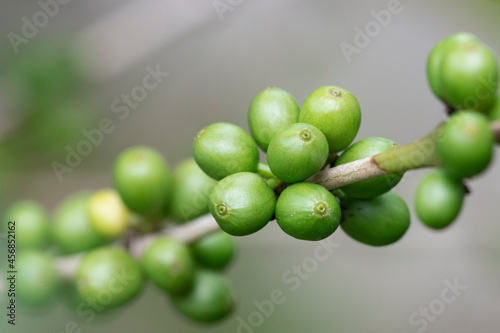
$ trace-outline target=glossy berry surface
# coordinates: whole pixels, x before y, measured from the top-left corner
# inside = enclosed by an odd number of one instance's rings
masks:
[[[92,227],[101,235],[105,237],[112,238],[123,235],[127,229],[130,217],[130,214],[127,208],[122,201],[120,196],[115,190],[109,189],[104,189],[91,194],[87,201],[87,214]]]
[[[269,167],[274,175],[285,182],[294,183],[302,181],[308,178],[320,170],[324,166],[328,156],[328,143],[325,137],[321,131],[313,125],[302,123],[296,123],[289,126],[279,133],[272,139],[268,149],[267,159]]]
[[[7,233],[9,225],[8,222],[12,221],[16,224],[11,226],[15,228],[16,234],[16,245],[20,248],[44,248],[49,244],[50,240],[49,217],[44,207],[38,203],[33,201],[22,201],[14,204],[5,212],[3,222],[5,227],[3,231]]]
[[[351,197],[361,199],[367,199],[375,197],[387,192],[399,183],[403,175],[404,174],[389,174],[341,187],[344,193]],[[377,137],[369,137],[361,140],[355,143],[350,147],[336,160],[335,165],[339,165],[375,155],[398,147],[396,143],[388,139]]]
[[[198,133],[194,143],[193,154],[194,158],[201,169],[208,175],[214,179],[219,180],[236,173],[241,172],[256,172],[259,161],[259,154],[257,146],[255,142],[250,135],[241,128],[235,125],[228,123],[215,123],[205,128]]]
[[[137,296],[143,287],[144,277],[140,266],[130,254],[124,249],[113,247],[103,247],[87,253],[82,259],[76,272],[75,281],[78,297],[90,307],[97,311],[108,310],[127,303]]]
[[[442,170],[433,170],[423,177],[420,181],[415,193],[415,209],[418,216],[421,221],[430,228],[439,229],[446,227],[455,220],[459,213],[461,208],[465,193],[464,187],[461,181],[452,177]]]
[[[166,213],[168,203],[171,193],[171,180],[168,166],[166,162],[159,152],[148,147],[139,146],[129,148],[120,154],[115,162],[114,169],[114,184],[123,201],[130,210],[140,215],[150,218],[162,218]]]
[[[292,95],[282,89],[273,87],[274,88],[268,88],[260,92],[253,100],[250,106],[248,115],[250,131],[254,139],[263,151],[267,151],[270,141],[275,135],[283,130],[289,125],[298,122],[298,118],[300,109]]]
[[[189,159],[184,161],[175,168],[173,175],[173,193],[170,205],[170,216],[177,222],[182,223],[193,219],[209,212],[208,206],[209,196],[211,192],[217,183],[217,181],[205,174],[199,167],[193,159]]]
[[[172,295],[171,300],[174,308],[187,317],[196,321],[209,323],[221,320],[230,314],[233,308],[234,303],[232,294],[226,283],[218,274],[208,271],[197,271],[192,289],[187,294],[177,295]]]
[[[162,237],[157,239],[148,247],[143,256],[142,261],[142,266],[145,272],[155,285],[169,293],[178,293],[186,291],[192,284],[194,273],[194,261],[187,245],[180,241],[169,237]]]
[[[302,240],[317,241],[325,238],[329,236],[338,228],[341,218],[341,210],[338,201],[330,192],[320,185],[308,183],[298,183],[290,186],[283,191],[278,199],[276,207],[276,219],[278,224],[282,230],[291,236]]]
[[[494,141],[488,119],[483,115],[473,111],[469,111],[463,110],[452,115],[442,129],[442,134],[437,143],[438,150],[443,162],[444,169],[457,178],[471,177],[480,173],[486,169],[492,158]]]
[[[54,216],[54,222],[52,226],[52,236],[62,253],[68,254],[80,252],[92,249],[104,243],[105,238],[94,229],[89,219],[87,212],[87,202],[89,197],[89,193],[79,193],[69,197],[62,202],[57,209]]]
[[[346,198],[342,199],[342,218],[341,227],[349,236],[358,241],[365,244],[375,246],[382,246],[391,244],[399,240],[406,232],[410,224],[410,213],[405,202],[400,196],[393,192],[389,192],[369,200],[365,200]]]
[[[207,235],[196,241],[191,246],[191,250],[197,262],[207,268],[217,270],[222,270],[229,264],[235,253],[235,246],[233,238],[223,231],[217,231]]]
[[[58,293],[61,280],[56,267],[55,258],[45,253],[32,249],[20,251],[17,257],[16,268],[21,273],[17,275],[18,280],[15,281],[15,285],[17,284],[18,289],[15,293],[21,304],[35,308],[44,307],[54,300]]]
[[[324,86],[311,93],[304,102],[300,111],[299,118],[299,122],[311,124],[315,126],[323,132],[327,139],[330,153],[336,153],[345,149],[354,139],[359,129],[361,121],[361,110],[358,102],[354,95],[344,89],[334,86]]]
[[[274,192],[260,176],[256,174],[247,172],[242,172],[227,177],[220,181],[211,193],[209,207],[211,213],[221,229],[231,235],[238,236],[244,236],[256,232],[264,227],[270,220],[273,216],[276,202],[276,198]]]

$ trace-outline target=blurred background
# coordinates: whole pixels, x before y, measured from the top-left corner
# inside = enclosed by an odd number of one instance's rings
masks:
[[[475,34],[499,54],[500,3],[496,1],[439,0],[402,1],[184,0],[70,1],[48,9],[38,2],[4,0],[0,12],[0,128],[0,210],[20,198],[38,200],[51,209],[66,196],[78,190],[111,186],[111,166],[118,153],[132,145],[149,145],[161,151],[172,166],[190,156],[194,136],[204,125],[223,120],[247,128],[247,109],[255,94],[269,86],[278,86],[295,96],[300,105],[316,87],[333,84],[351,91],[360,101],[363,117],[357,139],[381,135],[404,145],[428,133],[444,117],[443,106],[430,92],[425,75],[426,58],[432,47],[444,37],[463,30]],[[65,332],[67,321],[75,321],[82,332],[386,332],[497,332],[500,325],[500,264],[499,186],[500,164],[497,157],[489,170],[469,183],[472,191],[458,220],[449,228],[438,233],[421,225],[412,211],[412,225],[402,240],[386,248],[372,248],[353,241],[339,229],[331,238],[333,250],[322,263],[313,258],[319,244],[292,239],[272,223],[252,236],[237,239],[240,255],[227,273],[238,299],[238,307],[232,316],[220,324],[206,326],[192,323],[173,312],[164,294],[151,286],[134,304],[89,323],[61,302],[38,316],[20,311],[16,327],[7,326],[4,317],[0,327],[8,332]],[[62,173],[53,171],[87,139],[85,134],[99,128],[102,119],[110,119],[114,128]],[[275,288],[283,292],[285,301],[255,324],[256,304],[268,299]],[[425,171],[409,172],[396,189],[407,201],[412,210],[415,186]],[[440,302],[442,291],[449,287],[445,281],[462,286],[451,303]],[[159,73],[154,88],[143,81],[152,72]],[[419,311],[430,307],[440,314],[425,316]],[[295,265],[310,272],[299,276],[292,272]],[[367,27],[373,29],[365,39],[356,36]],[[383,10],[392,14],[381,19],[378,13]],[[294,284],[286,279],[295,276]]]

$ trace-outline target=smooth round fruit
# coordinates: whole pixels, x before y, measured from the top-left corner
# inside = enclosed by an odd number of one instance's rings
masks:
[[[431,51],[427,59],[427,76],[429,84],[435,96],[440,99],[444,98],[443,88],[441,83],[442,77],[441,71],[442,67],[443,59],[445,59],[448,53],[451,51],[458,45],[466,43],[471,43],[480,44],[480,41],[473,35],[469,33],[458,33],[447,37],[440,41]]]
[[[465,193],[464,187],[460,180],[455,179],[449,175],[443,170],[433,170],[422,178],[416,190],[415,199],[415,207],[417,215],[422,222],[429,227],[436,229],[441,229],[449,225],[458,215],[460,211]]]
[[[367,199],[375,197],[387,192],[399,183],[404,173],[399,174],[391,174],[377,177],[348,185],[341,188],[345,194],[351,197],[361,199]],[[336,166],[375,155],[398,147],[397,143],[388,139],[377,137],[369,137],[361,140],[355,143],[350,147],[336,160],[335,164]]]
[[[335,86],[324,86],[316,90],[307,97],[299,113],[299,122],[311,124],[321,130],[328,140],[329,148],[329,152],[333,154],[343,150],[353,141],[359,129],[361,121],[361,112],[359,104],[355,96],[346,90]]]
[[[273,216],[276,202],[276,198],[274,192],[260,176],[256,174],[247,172],[242,172],[227,177],[220,181],[211,193],[209,207],[211,213],[222,230],[231,235],[238,236],[244,236],[256,232],[261,229],[270,221]]]
[[[192,244],[191,247],[192,252],[197,262],[210,269],[221,270],[226,267],[234,256],[235,246],[233,238],[223,231],[217,231],[203,237]]]
[[[397,241],[404,235],[410,224],[410,212],[405,202],[400,196],[393,192],[389,192],[369,200],[363,200],[348,198],[343,199],[341,203],[342,207],[342,216],[341,227],[349,236],[358,241],[368,245],[377,246],[382,246],[391,244]]]
[[[290,186],[283,191],[278,199],[276,206],[276,220],[282,230],[291,236],[301,240],[317,241],[329,237],[338,228],[341,218],[341,210],[338,201],[330,192],[320,185],[309,183],[298,183]]]
[[[209,212],[208,206],[209,196],[211,192],[218,182],[205,174],[199,167],[193,159],[189,159],[178,165],[174,171],[173,176],[173,194],[170,206],[170,216],[176,221],[182,223],[193,219]]]
[[[492,106],[488,111],[488,117],[489,117],[491,121],[495,121],[500,120],[500,95],[497,95],[495,99],[495,101]]]
[[[127,208],[116,191],[111,189],[103,189],[92,194],[87,201],[87,212],[91,225],[98,233],[104,237],[114,238],[123,235],[127,229],[130,218],[130,214]]]
[[[480,111],[486,111],[490,108],[494,101],[498,84],[498,66],[496,57],[491,50],[483,45],[476,43],[462,43],[450,49],[446,56],[443,60],[441,70],[441,82],[444,99],[448,105],[461,109],[472,109]]]
[[[140,215],[150,218],[159,219],[165,216],[167,211],[169,201],[172,189],[168,165],[159,152],[148,147],[137,146],[129,148],[124,151],[120,154],[115,162],[114,169],[114,180],[115,186],[123,201],[130,210]]]
[[[50,240],[49,217],[44,207],[38,203],[33,201],[21,201],[13,204],[5,213],[3,222],[5,226],[4,232],[8,232],[10,228],[15,228],[16,246],[20,248],[43,248],[47,246]],[[9,224],[9,222],[13,222],[15,224]]]
[[[56,210],[52,227],[53,238],[62,252],[68,254],[80,252],[92,249],[104,243],[105,239],[94,229],[87,214],[87,201],[89,197],[89,193],[79,193],[69,197],[62,202]]]
[[[298,122],[298,118],[300,109],[292,95],[281,89],[275,88],[268,88],[258,94],[253,100],[250,106],[248,115],[249,121],[249,126],[252,136],[263,151],[267,151],[270,142],[273,137],[284,129],[289,125]]]
[[[162,237],[156,239],[147,249],[144,254],[142,260],[142,267],[148,276],[156,286],[170,293],[178,293],[186,291],[191,285],[193,281],[194,271],[194,261],[187,245],[180,241],[169,237]]]
[[[55,260],[51,255],[32,249],[19,251],[16,260],[16,269],[18,273],[13,281],[9,280],[9,274],[7,274],[7,280],[4,281],[8,290],[12,282],[16,287],[11,288],[17,291],[15,293],[19,301],[24,305],[41,308],[45,307],[57,297],[61,280],[56,267]]]
[[[198,133],[194,143],[193,154],[194,158],[201,169],[209,176],[217,180],[223,179],[225,177],[240,172],[256,172],[259,161],[259,154],[257,146],[252,137],[241,128],[235,125],[227,123],[215,123],[205,128]]]
[[[457,178],[471,177],[480,173],[486,169],[490,162],[492,157],[494,139],[490,127],[488,119],[483,115],[473,111],[465,110],[452,115],[443,127],[442,134],[437,143],[438,151],[443,161],[443,165],[444,169]]]
[[[193,320],[201,322],[215,322],[221,320],[229,315],[233,309],[234,303],[233,297],[231,292],[225,281],[216,273],[208,271],[197,271],[193,287],[187,294],[177,295],[172,295],[171,300],[174,308],[184,315]]]
[[[143,288],[144,280],[143,274],[140,266],[130,254],[124,249],[113,247],[104,247],[92,251],[86,254],[80,263],[75,276],[76,289],[81,300],[89,307],[98,312],[111,309],[125,304],[135,298]]]
[[[292,183],[303,181],[316,173],[325,165],[329,154],[328,143],[324,135],[319,129],[312,125],[303,123],[296,123],[290,125],[273,137],[268,148],[267,160],[272,173],[277,177],[285,182]]]

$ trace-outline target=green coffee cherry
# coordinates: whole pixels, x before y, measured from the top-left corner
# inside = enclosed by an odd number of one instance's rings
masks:
[[[7,210],[4,216],[3,224],[5,225],[5,232],[7,232],[9,227],[9,222],[15,222],[15,225],[10,225],[15,228],[16,240],[16,246],[20,248],[43,248],[47,246],[50,240],[49,217],[44,207],[38,203],[33,201],[22,201],[14,204]]]
[[[209,209],[221,229],[231,235],[238,236],[244,236],[256,232],[261,229],[270,221],[273,216],[276,202],[276,198],[274,192],[259,175],[247,172],[242,172],[227,177],[220,181],[214,189],[210,196]]]
[[[124,249],[113,247],[102,247],[86,254],[80,263],[76,273],[75,280],[78,297],[96,312],[108,310],[125,304],[137,296],[143,287],[144,279],[140,266],[130,254]]]
[[[341,210],[338,201],[330,192],[320,185],[308,183],[298,183],[290,186],[283,191],[278,199],[276,206],[276,220],[282,230],[291,236],[301,240],[317,241],[328,237],[336,230],[339,225],[341,218]]]
[[[480,111],[487,111],[493,103],[498,85],[498,67],[496,57],[490,49],[485,46],[475,43],[463,43],[449,51],[446,57],[443,61],[441,71],[441,82],[443,90],[444,99],[448,105],[461,109],[472,109]]]
[[[87,201],[89,197],[89,193],[79,193],[69,197],[62,202],[57,209],[54,218],[54,222],[52,228],[53,238],[62,252],[68,254],[80,252],[92,249],[103,244],[105,240],[93,227],[89,219],[87,212]]]
[[[407,205],[400,196],[393,192],[389,192],[369,200],[363,200],[348,198],[342,199],[342,216],[341,227],[349,236],[358,241],[368,245],[377,246],[382,246],[391,244],[397,241],[404,235],[410,224],[410,214]]]
[[[103,189],[90,195],[87,201],[87,214],[92,227],[101,235],[106,238],[115,238],[124,234],[128,227],[130,219],[130,214],[127,208],[116,191],[111,189]]]
[[[138,146],[129,148],[122,152],[115,161],[114,170],[114,184],[123,201],[130,210],[144,217],[155,219],[160,219],[166,215],[168,203],[172,189],[171,181],[168,166],[166,162],[159,152],[151,148],[147,147]]]
[[[489,109],[487,114],[491,121],[495,121],[500,120],[500,95],[497,95],[495,99],[495,101],[490,109]]]
[[[282,89],[276,88],[268,88],[256,95],[250,106],[248,118],[250,130],[253,137],[262,150],[267,151],[270,141],[275,135],[283,130],[289,125],[298,122],[298,117],[300,109],[292,95]]]
[[[442,73],[441,75],[443,59],[446,59],[447,55],[455,49],[458,45],[465,44],[480,44],[480,42],[474,35],[467,33],[458,33],[447,37],[440,41],[431,51],[427,59],[427,76],[429,84],[435,96],[444,101],[444,94],[441,79],[442,81]]]
[[[354,139],[359,129],[361,120],[361,112],[359,104],[355,96],[346,90],[335,86],[326,86],[317,89],[307,97],[300,111],[299,118],[299,122],[311,124],[315,126],[323,132],[328,141],[330,154],[336,153],[345,149]]]
[[[47,253],[41,252],[33,249],[23,250],[18,252],[16,264],[16,269],[19,273],[16,275],[17,281],[12,281],[8,280],[9,276],[7,273],[7,280],[3,280],[7,283],[7,288],[11,282],[17,286],[16,296],[21,304],[36,308],[44,308],[57,297],[61,280],[56,267],[55,258]]]
[[[387,192],[399,183],[404,173],[400,174],[391,174],[382,176],[341,187],[344,193],[351,197],[361,199],[367,199],[375,197]],[[336,160],[335,165],[339,165],[375,155],[398,147],[396,143],[388,139],[377,137],[369,137],[361,140],[355,143],[350,147]]]
[[[177,295],[172,295],[171,300],[174,308],[184,315],[193,320],[206,323],[220,321],[229,315],[233,309],[234,303],[233,297],[231,292],[225,281],[217,274],[209,271],[198,271],[195,277],[193,288],[187,294]]]
[[[227,123],[215,123],[205,128],[198,133],[194,143],[193,154],[194,158],[201,169],[208,175],[216,180],[220,180],[230,175],[240,172],[256,172],[259,161],[259,154],[257,146],[255,142],[250,135],[241,128],[235,125]]]
[[[142,266],[145,272],[155,285],[169,293],[178,293],[185,292],[192,285],[194,273],[194,261],[187,245],[180,241],[169,237],[162,237],[156,239],[147,249],[144,254],[142,260]]]
[[[438,151],[442,158],[444,169],[457,178],[471,177],[484,171],[491,161],[494,139],[490,127],[488,119],[483,115],[473,111],[465,110],[452,115],[444,126],[442,131],[442,135],[437,142]]]
[[[178,165],[173,174],[173,194],[170,206],[170,216],[177,222],[184,222],[189,221],[204,214],[209,212],[208,206],[209,196],[211,192],[217,183],[214,179],[206,175],[199,167],[193,159],[189,159]]]
[[[210,269],[221,270],[226,267],[234,256],[235,246],[233,238],[223,231],[217,231],[203,237],[192,244],[191,247],[192,252],[197,262]]]
[[[465,193],[464,187],[460,180],[455,179],[449,175],[443,170],[435,170],[430,172],[422,178],[416,190],[415,201],[416,212],[420,220],[429,227],[436,229],[441,229],[449,225],[458,215],[460,211]]]
[[[267,158],[270,169],[274,175],[285,182],[292,183],[303,181],[316,173],[324,166],[328,156],[328,143],[324,135],[319,129],[312,125],[303,123],[296,123],[289,126],[273,137],[269,146]]]

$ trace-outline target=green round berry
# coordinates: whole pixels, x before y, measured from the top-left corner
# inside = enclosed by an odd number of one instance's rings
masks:
[[[57,297],[61,280],[56,265],[55,258],[48,254],[34,249],[18,251],[16,265],[16,269],[19,273],[17,275],[17,281],[6,279],[7,289],[11,283],[18,286],[16,294],[21,304],[36,308],[41,308],[45,307]],[[14,286],[12,289],[16,289]]]
[[[160,153],[149,147],[138,146],[129,148],[122,152],[115,161],[114,170],[114,184],[123,201],[130,210],[142,216],[155,219],[163,218],[166,214],[171,193],[171,182],[168,165]]]
[[[101,245],[105,242],[105,238],[93,227],[91,222],[87,213],[87,205],[89,194],[85,193],[79,193],[69,197],[60,204],[55,213],[52,229],[53,238],[61,251],[67,254],[75,253],[89,250]]]
[[[226,267],[234,256],[235,246],[233,238],[223,231],[217,231],[203,237],[192,244],[191,247],[192,252],[197,262],[210,269],[221,270]]]
[[[363,200],[348,198],[342,199],[342,216],[341,227],[349,236],[358,241],[365,244],[375,246],[382,246],[391,244],[397,241],[404,235],[410,224],[410,212],[405,202],[400,196],[393,192],[389,192],[369,200]]]
[[[255,142],[250,135],[241,128],[235,125],[228,123],[215,123],[205,128],[199,132],[194,142],[193,155],[197,163],[204,172],[211,177],[218,180],[239,172],[256,172],[259,161],[259,154],[257,146]]]
[[[500,120],[500,95],[497,94],[495,101],[490,109],[489,109],[487,114],[491,121],[496,121]]]
[[[143,288],[144,280],[143,274],[140,265],[136,261],[126,250],[115,247],[104,247],[92,251],[86,254],[81,261],[77,270],[75,278],[76,287],[79,298],[95,311],[100,311],[112,309],[125,304],[135,298]]]
[[[441,81],[444,99],[447,104],[456,108],[463,109],[472,109],[480,111],[487,111],[493,103],[498,85],[498,67],[496,57],[491,50],[483,45],[472,42],[467,43],[462,43],[450,49],[443,61],[441,69]]]
[[[342,187],[344,193],[351,197],[361,199],[367,199],[375,197],[387,192],[399,183],[404,173],[399,174],[392,174],[380,176]],[[398,147],[398,145],[393,141],[384,138],[376,137],[369,137],[361,140],[355,143],[350,147],[336,160],[335,164],[336,166],[375,155]]]
[[[290,125],[273,137],[268,148],[267,157],[269,167],[274,175],[285,182],[292,183],[303,181],[318,172],[325,164],[329,156],[328,143],[324,135],[319,129],[312,125],[303,123],[296,123]]]
[[[276,206],[276,220],[281,229],[289,235],[298,239],[313,241],[317,241],[329,237],[338,228],[341,218],[341,210],[338,201],[330,192],[320,185],[309,183],[298,183],[290,186],[283,191],[278,199]]]
[[[127,230],[131,218],[128,210],[118,193],[112,189],[103,189],[91,194],[87,201],[87,214],[92,227],[101,235],[105,238],[115,238],[124,235]]]
[[[480,44],[479,40],[474,35],[467,33],[458,33],[447,37],[440,41],[431,51],[427,59],[427,78],[432,91],[438,99],[444,99],[444,94],[441,79],[442,81],[442,75],[441,73],[443,61],[451,49],[451,51],[458,45],[468,43]]]
[[[180,241],[169,237],[162,237],[156,239],[147,249],[144,254],[142,260],[142,266],[145,272],[155,285],[169,293],[180,293],[186,291],[191,285],[193,281],[194,271],[194,261],[187,245]]]
[[[455,179],[449,175],[443,170],[435,170],[430,172],[422,178],[416,190],[415,199],[415,207],[417,215],[422,222],[429,227],[436,229],[441,229],[449,225],[458,215],[460,211],[465,193],[464,187],[460,180]]]
[[[177,295],[172,295],[171,300],[174,308],[187,317],[193,320],[206,323],[220,321],[229,315],[233,309],[234,303],[233,297],[231,292],[225,281],[216,273],[204,270],[196,272],[193,288],[187,294]]]
[[[178,165],[174,171],[173,176],[173,194],[170,206],[170,215],[176,222],[184,222],[189,221],[204,214],[209,212],[208,206],[209,196],[211,192],[218,182],[205,174],[199,167],[193,159],[189,159]]]
[[[249,110],[249,126],[252,136],[263,151],[267,151],[270,142],[273,137],[284,129],[289,125],[297,122],[300,109],[292,95],[282,89],[276,88],[268,88],[256,95],[251,104]]]
[[[276,199],[274,192],[260,176],[256,174],[247,172],[242,172],[227,177],[220,181],[211,193],[209,207],[211,213],[222,230],[231,235],[238,236],[242,236],[254,233],[261,229],[270,221],[274,214]]]
[[[9,227],[8,221],[14,222],[16,237],[16,245],[20,248],[44,248],[49,244],[50,240],[49,217],[44,207],[38,203],[33,201],[22,201],[14,204],[7,210],[4,216],[5,232],[7,232]]]
[[[443,162],[444,169],[457,178],[471,177],[484,171],[491,161],[494,140],[488,119],[483,115],[473,111],[465,110],[452,115],[443,127],[442,134],[437,143],[438,150]]]
[[[361,112],[359,104],[355,96],[346,90],[335,86],[324,86],[316,90],[307,97],[300,111],[299,118],[299,122],[311,124],[315,126],[322,131],[328,140],[329,148],[329,152],[333,154],[343,150],[353,141],[359,129],[361,120]]]

